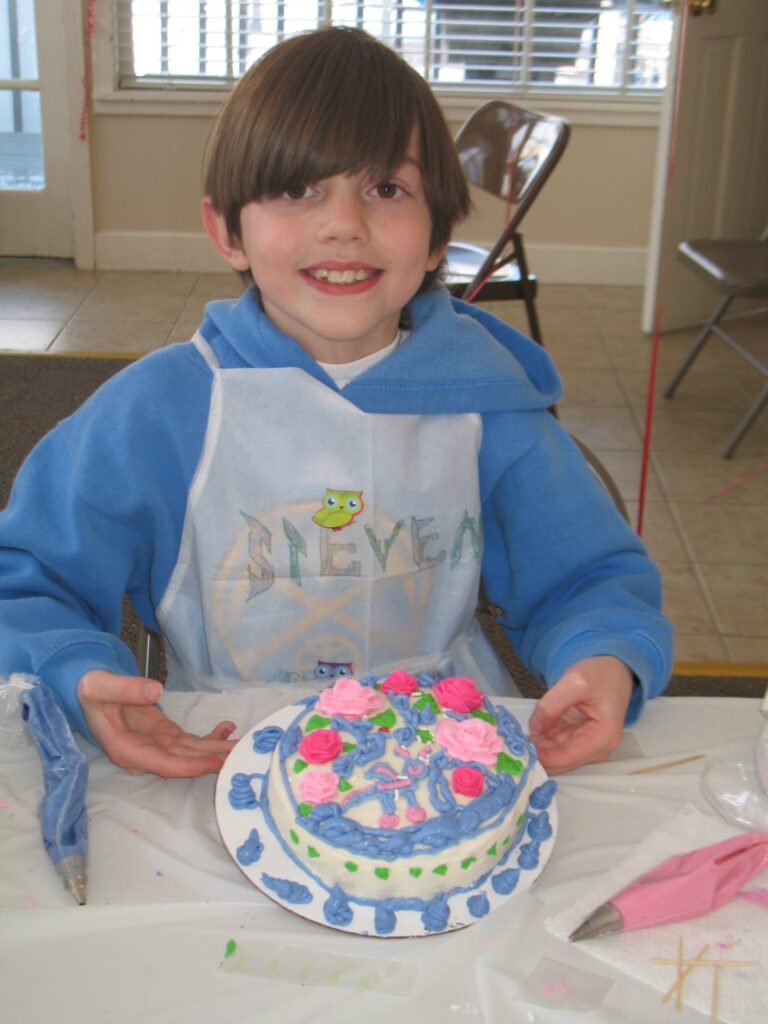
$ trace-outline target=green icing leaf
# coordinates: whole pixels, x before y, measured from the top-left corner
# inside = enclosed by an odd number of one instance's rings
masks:
[[[433,873],[442,876],[446,874],[447,870],[447,865],[443,864],[444,865],[440,865],[433,869]]]
[[[496,725],[496,721],[494,717],[489,713],[484,710],[480,709],[475,709],[470,712],[471,716],[477,718],[481,719],[493,725]]]
[[[348,752],[352,750],[356,749],[357,744],[350,742],[344,742],[342,748],[344,752]]]
[[[408,871],[414,878],[418,878],[423,873],[423,869],[419,868],[412,868]]]
[[[346,869],[350,872],[353,873],[358,870],[358,866],[355,862],[347,861],[345,864]]]
[[[514,776],[518,776],[522,773],[523,767],[522,762],[511,757],[502,751],[497,755],[496,771]]]
[[[421,728],[417,728],[417,734],[420,740],[424,743],[429,743],[433,742],[434,738],[433,733],[426,729]]]
[[[394,711],[392,708],[388,708],[383,712],[369,719],[372,724],[378,728],[384,728],[391,729],[396,725],[397,719]]]
[[[486,852],[488,856],[495,857],[497,854],[497,845],[495,842]]]
[[[224,959],[231,957],[235,952],[237,948],[236,940],[230,939],[227,943],[225,949]]]
[[[327,727],[330,723],[330,719],[326,717],[317,714],[313,714],[308,721],[305,727],[305,733],[309,733],[318,729]]]
[[[293,764],[293,769],[295,773],[299,773],[308,767],[307,762],[300,758],[296,758]]]
[[[476,856],[470,856],[461,862],[462,869],[468,869],[476,860]]]
[[[524,821],[526,816],[526,812],[523,812],[519,817],[516,822],[516,826],[519,827],[523,824]]]
[[[347,780],[341,779],[338,785],[339,792],[347,792],[353,788],[351,783]]]
[[[293,830],[289,830],[289,834],[291,839],[294,844],[299,844],[299,837],[297,833]]]
[[[385,880],[389,878],[390,872],[388,868],[382,867],[377,867],[374,871],[375,875],[380,879]]]
[[[301,817],[307,817],[311,814],[312,810],[312,805],[308,803],[302,803],[298,805],[298,810]]]
[[[308,856],[312,858],[319,858],[319,853],[313,846],[308,846],[307,849]]]
[[[435,699],[429,693],[423,693],[414,705],[414,708],[418,710],[422,710],[428,707],[436,714],[440,713],[440,708]]]

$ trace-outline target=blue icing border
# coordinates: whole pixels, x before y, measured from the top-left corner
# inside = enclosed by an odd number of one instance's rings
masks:
[[[490,909],[490,906],[487,894],[483,891],[472,896],[467,899],[467,908],[470,914],[475,918],[479,918],[488,914]]]
[[[228,800],[233,809],[240,810],[255,808],[259,806],[259,802],[252,788],[251,780],[257,778],[265,779],[264,773],[253,773],[249,775],[242,772],[234,773],[230,780],[230,789],[228,795]]]
[[[250,832],[248,838],[237,848],[236,857],[239,863],[246,867],[251,865],[259,860],[264,850],[264,845],[259,836],[258,830],[254,828]]]
[[[295,905],[310,904],[314,898],[307,886],[297,882],[272,876],[262,872],[261,879],[263,885],[277,894],[281,900]]]

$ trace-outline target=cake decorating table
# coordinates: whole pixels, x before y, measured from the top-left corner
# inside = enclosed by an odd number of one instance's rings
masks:
[[[512,1024],[577,1019],[581,1021],[694,1024],[711,1019],[712,1013],[662,1002],[660,989],[592,954],[587,944],[571,946],[551,931],[551,923],[636,849],[646,837],[682,813],[704,815],[713,828],[725,827],[702,794],[700,782],[708,758],[750,764],[764,722],[759,701],[735,698],[658,698],[607,764],[583,768],[559,779],[559,829],[553,854],[535,886],[471,927],[446,934],[409,939],[367,938],[338,932],[307,921],[272,902],[244,878],[221,842],[213,810],[215,779],[171,780],[125,774],[90,746],[88,905],[78,908],[63,889],[41,846],[37,809],[43,790],[40,764],[33,745],[22,732],[0,736],[0,1022],[49,1021],[55,1024],[174,1024],[294,1024],[478,1022]],[[242,732],[301,693],[271,686],[237,694],[167,694],[164,709],[188,730],[204,732],[226,717],[239,723]],[[533,707],[530,700],[503,701],[525,723]],[[767,975],[765,964],[740,970],[744,985]]]

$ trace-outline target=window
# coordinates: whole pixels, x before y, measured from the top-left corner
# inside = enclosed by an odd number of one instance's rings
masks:
[[[542,95],[582,95],[621,98],[658,96],[665,87],[673,16],[664,0],[117,0],[118,87],[122,89],[157,88],[179,90],[226,88],[272,45],[292,34],[327,24],[362,27],[389,44],[416,68],[439,93]]]

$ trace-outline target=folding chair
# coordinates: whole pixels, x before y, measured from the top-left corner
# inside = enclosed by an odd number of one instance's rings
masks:
[[[491,101],[478,108],[465,122],[455,140],[460,161],[470,184],[505,201],[507,205],[506,223],[495,245],[489,250],[467,243],[453,242],[448,246],[446,282],[453,295],[472,301],[521,300],[525,303],[532,338],[543,344],[535,303],[537,280],[528,267],[520,224],[562,155],[569,137],[570,127],[562,118],[545,115],[502,101]]]
[[[745,360],[768,377],[768,366],[746,349],[720,325],[720,320],[736,297],[768,299],[768,226],[758,240],[703,239],[683,242],[678,247],[679,257],[724,296],[717,304],[713,313],[664,392],[665,397],[672,398],[678,386],[704,347],[710,336],[714,334]],[[765,406],[768,401],[768,383],[746,413],[721,452],[723,458],[728,459]]]

